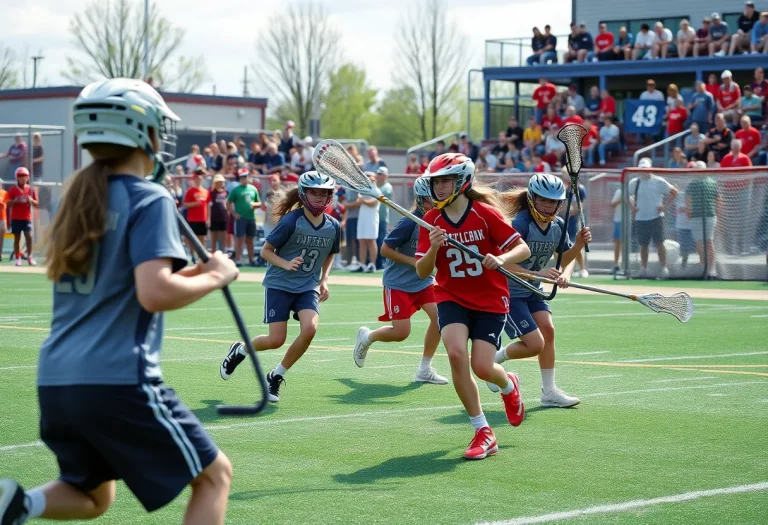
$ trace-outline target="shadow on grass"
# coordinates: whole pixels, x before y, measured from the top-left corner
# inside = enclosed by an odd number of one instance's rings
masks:
[[[509,426],[509,423],[503,410],[492,409],[494,410],[485,412],[486,419],[492,428]],[[457,413],[444,416],[436,419],[438,423],[449,425],[458,424],[468,424],[469,420],[467,414],[462,411]],[[537,405],[530,408],[526,408],[526,413],[524,422],[537,415],[538,412],[550,410],[563,410],[560,409],[544,407]],[[573,409],[577,409],[575,406]]]
[[[223,419],[243,419],[237,416],[223,416],[218,414],[216,410],[217,406],[225,404],[225,402],[221,400],[213,400],[209,399],[199,401],[206,406],[194,409],[192,411],[202,423],[209,423],[219,421]],[[275,404],[268,404],[259,415],[260,416],[270,414],[276,410]],[[254,399],[253,403],[255,404],[256,400]]]
[[[395,404],[398,402],[391,399],[402,395],[410,391],[417,389],[420,385],[414,382],[399,386],[389,384],[361,383],[353,379],[347,378],[335,379],[351,390],[343,394],[339,394],[327,396],[343,404],[372,405]]]
[[[244,491],[230,494],[229,499],[232,501],[246,501],[273,496],[298,495],[303,495],[311,493],[346,492],[369,491],[387,491],[392,489],[385,487],[363,487],[359,488],[345,487],[339,487],[337,488],[295,488],[255,490],[251,491]]]
[[[446,458],[442,457],[450,452],[454,454],[457,452],[444,450],[417,455],[392,458],[374,466],[365,468],[349,474],[335,474],[333,477],[336,482],[348,484],[368,484],[387,479],[408,478],[453,472],[459,464],[467,462],[461,457],[454,456]]]

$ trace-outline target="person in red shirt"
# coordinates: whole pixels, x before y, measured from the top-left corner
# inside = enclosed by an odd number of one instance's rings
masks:
[[[541,123],[542,129],[546,130],[550,129],[553,125],[558,128],[561,128],[563,124],[562,119],[557,115],[554,107],[549,106],[546,111],[546,115],[542,116]]]
[[[583,125],[587,132],[582,141],[582,153],[586,160],[586,164],[590,165],[594,164],[595,148],[596,150],[599,140],[599,131],[597,126],[593,124],[593,120],[590,118],[586,118]]]
[[[731,151],[722,158],[720,163],[720,167],[723,168],[750,167],[752,163],[748,155],[742,153],[742,142],[736,138],[731,144]]]
[[[566,109],[566,118],[564,124],[574,123],[577,124],[583,124],[584,120],[580,115],[578,115],[574,106],[568,106]]]
[[[556,95],[556,89],[554,84],[548,82],[546,78],[541,78],[539,82],[540,85],[535,89],[532,95],[532,99],[536,102],[535,113],[535,118],[537,123],[541,123],[544,115],[549,105]]]
[[[22,266],[20,243],[22,234],[24,235],[28,262],[33,267],[36,263],[32,255],[33,244],[32,235],[32,206],[38,207],[37,192],[30,186],[29,181],[30,174],[27,168],[21,167],[15,170],[16,184],[9,190],[6,198],[10,207],[11,231],[14,236],[14,253],[16,257],[16,266]]]
[[[209,193],[207,189],[203,188],[203,183],[205,176],[205,167],[199,166],[195,171],[193,180],[195,184],[187,190],[183,200],[183,207],[187,209],[187,220],[192,230],[204,246],[206,245],[206,239],[209,226]],[[187,240],[191,253],[196,253],[193,244]],[[195,258],[193,254],[193,263],[195,262]]]
[[[671,136],[682,132],[686,121],[688,117],[688,113],[682,100],[676,99],[674,108],[668,109],[667,114],[667,136]]]
[[[734,126],[738,126],[741,113],[741,90],[737,83],[733,82],[732,77],[732,73],[728,70],[724,70],[721,76],[723,83],[720,87],[718,97],[716,98],[717,104],[717,110],[722,113],[726,121],[730,120]]]
[[[764,69],[761,67],[757,67],[754,72],[754,81],[750,85],[755,96],[763,97],[764,104],[763,115],[764,117],[768,116],[768,80],[765,80],[764,75]]]
[[[469,341],[471,341],[471,367],[476,376],[500,388],[508,420],[514,426],[521,424],[524,417],[524,409],[517,376],[507,372],[493,360],[500,345],[509,307],[509,292],[507,278],[495,270],[504,265],[521,262],[530,257],[530,250],[519,234],[510,224],[510,217],[504,215],[505,204],[498,194],[483,186],[473,187],[475,169],[471,159],[461,154],[446,154],[434,158],[424,176],[429,179],[434,208],[425,214],[423,220],[435,228],[432,232],[421,227],[415,256],[417,276],[427,279],[437,268],[435,297],[442,340],[450,361],[455,388],[475,430],[475,435],[463,456],[468,459],[482,459],[499,451],[496,439],[483,413],[477,386],[470,372]],[[449,237],[484,255],[482,261],[469,256],[446,242]]]
[[[705,86],[706,91],[711,94],[714,100],[716,101],[719,99],[720,85],[717,79],[717,75],[714,73],[709,74],[707,83]]]
[[[615,39],[612,32],[608,31],[606,23],[600,23],[598,33],[594,39],[594,45],[596,53],[596,57],[598,61],[606,61],[617,60],[618,58],[614,50]]]
[[[600,112],[598,116],[601,120],[606,117],[613,117],[616,113],[616,103],[615,98],[611,96],[607,89],[603,89],[600,94],[601,99],[598,111]]]
[[[762,142],[762,137],[760,131],[751,125],[751,120],[749,116],[745,115],[740,119],[741,129],[735,133],[735,138],[741,141],[742,144],[741,149],[742,153],[748,156],[751,160],[759,155],[760,146]]]
[[[4,190],[0,184],[0,261],[2,261],[2,257],[4,240],[5,234],[7,230],[7,191]]]

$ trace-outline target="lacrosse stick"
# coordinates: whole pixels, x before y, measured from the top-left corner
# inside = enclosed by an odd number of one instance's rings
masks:
[[[374,198],[383,204],[388,206],[401,215],[408,218],[429,231],[433,231],[435,227],[426,222],[409,211],[383,196],[378,188],[374,185],[341,144],[333,140],[323,140],[316,146],[313,156],[314,165],[318,171],[330,177],[342,186],[363,195]],[[512,281],[540,297],[545,297],[543,290],[539,289],[500,266],[497,270]],[[447,237],[447,243],[473,258],[482,261],[484,256],[452,238]]]
[[[558,133],[557,137],[566,147],[566,169],[569,175],[571,182],[571,195],[575,194],[577,206],[579,211],[580,225],[580,229],[585,228],[585,222],[581,200],[579,192],[579,185],[578,180],[580,171],[582,167],[582,143],[584,138],[588,133],[584,127],[578,124],[571,123],[565,125]],[[571,201],[569,197],[566,215],[566,222],[569,218],[568,215]],[[584,249],[588,253],[590,250],[587,244]]]
[[[236,323],[240,335],[243,341],[254,368],[256,376],[261,392],[261,398],[253,405],[240,406],[230,405],[217,405],[217,412],[222,415],[254,415],[260,412],[266,407],[268,401],[267,387],[262,370],[254,349],[245,323],[228,286],[222,289],[223,294]],[[189,240],[201,261],[205,264],[210,259],[207,251],[178,210],[176,210],[177,220],[182,234]],[[167,173],[165,165],[162,161],[157,163],[158,167],[155,173],[147,177],[154,182],[162,181]]]
[[[694,310],[693,300],[686,292],[679,292],[671,296],[664,296],[656,293],[639,296],[632,294],[627,294],[597,287],[570,282],[569,286],[575,288],[603,294],[606,294],[629,299],[638,302],[643,305],[658,313],[666,313],[673,316],[683,323],[687,322],[693,316]],[[551,284],[556,284],[556,280],[529,274],[515,272],[515,275],[525,279],[536,280]]]

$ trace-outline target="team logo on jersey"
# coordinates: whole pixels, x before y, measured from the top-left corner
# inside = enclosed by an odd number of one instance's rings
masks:
[[[529,327],[529,323],[525,320],[524,320],[520,322],[521,327],[523,328],[527,328]]]
[[[268,315],[270,318],[274,317],[276,313],[274,309],[270,309]]]
[[[302,245],[313,247],[327,248],[331,247],[333,243],[333,239],[327,237],[309,236],[311,235],[298,234],[296,237],[296,243]]]
[[[396,305],[393,310],[394,313],[396,314],[400,312],[400,310],[399,306]]]

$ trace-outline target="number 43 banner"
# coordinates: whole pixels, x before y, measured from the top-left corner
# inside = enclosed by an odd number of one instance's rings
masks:
[[[666,103],[662,101],[656,101],[633,99],[629,99],[625,101],[624,133],[640,133],[655,134],[661,131],[666,107]]]

